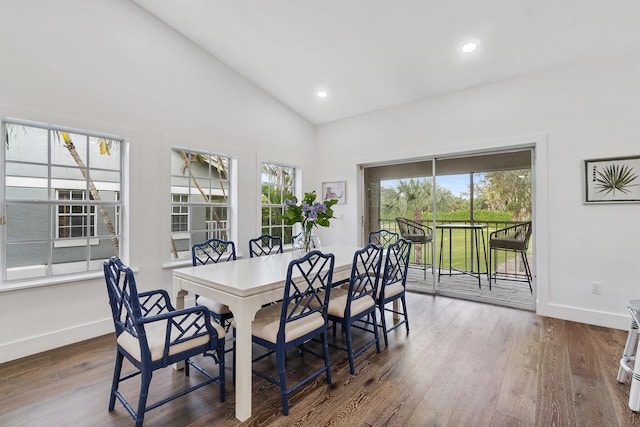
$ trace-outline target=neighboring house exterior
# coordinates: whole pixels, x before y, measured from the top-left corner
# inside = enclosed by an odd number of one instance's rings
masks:
[[[171,149],[171,244],[172,258],[191,258],[190,250],[192,245],[213,238],[228,240],[229,234],[229,211],[230,207],[229,188],[229,159],[225,157],[208,153],[194,152],[176,148]]]

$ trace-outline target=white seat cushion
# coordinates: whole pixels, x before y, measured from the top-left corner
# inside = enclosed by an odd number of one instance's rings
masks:
[[[282,303],[277,303],[261,309],[257,312],[252,325],[252,335],[273,343],[277,343],[277,337],[280,326],[280,321],[282,309]],[[318,311],[305,317],[286,324],[285,329],[285,342],[289,342],[323,326],[324,324],[324,318]]]
[[[398,282],[387,286],[385,288],[385,298],[389,298],[393,296],[397,295],[403,292],[404,288],[401,283]],[[380,292],[381,288],[379,288],[378,291],[378,297],[380,297]]]
[[[145,324],[145,330],[148,344],[151,355],[151,359],[154,361],[162,359],[164,354],[167,320],[162,320]],[[139,340],[128,332],[126,331],[118,336],[117,342],[122,348],[137,360],[141,362],[141,353]],[[169,347],[169,355],[173,355],[192,348],[208,343],[210,338],[209,334],[199,337],[193,338]],[[225,333],[224,328],[216,322],[211,321],[212,326],[216,329],[219,339],[224,339]],[[171,336],[172,340],[176,338],[181,332],[173,326]],[[187,316],[189,317],[197,315],[192,313]],[[184,322],[188,324],[189,320]]]
[[[344,317],[344,313],[348,299],[348,290],[341,288],[332,288],[330,296],[330,301],[328,307],[328,314],[333,316],[342,318]],[[373,306],[374,306],[374,302],[373,297],[367,296],[353,301],[351,305],[351,315],[352,317],[360,313]]]
[[[214,313],[221,314],[226,314],[231,312],[228,306],[216,301],[206,297],[198,296],[197,304],[204,306]]]

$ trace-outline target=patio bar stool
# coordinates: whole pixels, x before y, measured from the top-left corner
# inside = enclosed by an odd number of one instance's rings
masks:
[[[631,374],[632,377],[629,396],[629,408],[633,411],[640,412],[640,373],[637,368],[640,368],[640,364],[636,366],[636,356],[640,350],[640,343],[638,343],[638,328],[640,316],[640,299],[628,301],[627,306],[630,312],[632,319],[627,341],[624,349],[624,353],[621,359],[617,379],[621,383],[625,382],[627,378],[627,374]]]

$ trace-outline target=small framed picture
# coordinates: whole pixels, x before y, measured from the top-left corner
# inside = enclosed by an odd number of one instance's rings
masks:
[[[591,204],[602,203],[640,203],[640,156],[626,157],[586,160],[584,161],[585,172],[585,203]]]
[[[322,182],[322,201],[333,199],[337,199],[339,204],[346,204],[346,195],[345,193],[346,181],[334,181],[330,182]]]

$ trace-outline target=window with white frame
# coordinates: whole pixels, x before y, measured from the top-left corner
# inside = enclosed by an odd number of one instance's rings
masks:
[[[228,240],[231,234],[230,213],[230,158],[219,154],[196,151],[173,147],[171,153],[171,255],[173,259],[186,259],[191,257],[191,246],[196,243],[200,243],[213,238]]]
[[[295,188],[295,180],[296,176],[294,167],[270,163],[262,163],[262,168],[261,175],[262,179],[261,190],[262,206],[261,213],[261,233],[281,237],[285,244],[291,243],[292,233],[292,226],[284,224],[283,215],[285,207],[285,200],[294,196]]]
[[[189,198],[188,194],[172,194],[172,206],[171,229],[172,233],[179,232],[188,232],[188,217],[189,211],[188,204]]]
[[[86,131],[68,129],[46,124],[7,119],[2,122],[2,136],[5,146],[3,159],[4,169],[2,188],[3,223],[5,227],[2,243],[3,248],[2,263],[4,281],[12,281],[102,270],[102,260],[120,253],[120,216],[123,175],[123,140]]]
[[[86,200],[86,190],[56,190],[57,196],[57,200],[67,202],[70,204],[61,204],[57,205],[56,216],[56,238],[85,237],[90,236],[92,237],[96,235],[96,217],[95,206],[84,204],[75,204]]]

